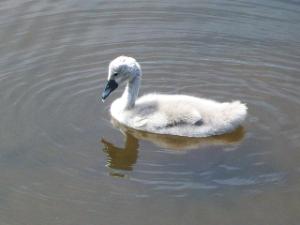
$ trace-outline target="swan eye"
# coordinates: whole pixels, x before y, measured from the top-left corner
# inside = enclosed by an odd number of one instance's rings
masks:
[[[119,73],[114,73],[113,75],[115,78],[118,74]]]

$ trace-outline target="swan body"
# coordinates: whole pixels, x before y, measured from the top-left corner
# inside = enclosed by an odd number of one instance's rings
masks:
[[[135,129],[154,133],[193,137],[205,137],[214,135],[218,135],[230,132],[236,129],[244,120],[247,114],[247,106],[239,101],[227,102],[223,103],[208,99],[184,95],[174,95],[151,93],[137,99],[142,73],[140,66],[133,57],[119,56],[110,63],[109,68],[108,81],[102,95],[103,101],[115,89],[117,88],[120,83],[127,82],[123,95],[112,103],[110,110],[112,117],[122,124]]]

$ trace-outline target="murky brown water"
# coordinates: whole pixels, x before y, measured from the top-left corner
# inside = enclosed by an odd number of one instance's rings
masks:
[[[87,225],[202,224],[242,225],[249,224],[299,224],[300,218],[300,16],[300,4],[298,0],[214,1],[203,0],[175,1],[126,1],[32,0],[1,0],[0,8],[0,225],[59,225]],[[122,92],[120,88],[104,105],[99,99],[110,59],[122,54],[126,54],[137,58],[141,63],[144,74],[141,89],[142,93],[157,91],[167,93],[186,93],[224,101],[240,99],[248,104],[249,115],[244,126],[232,134],[214,138],[200,139],[176,138],[132,131],[111,123],[108,109],[111,102]]]

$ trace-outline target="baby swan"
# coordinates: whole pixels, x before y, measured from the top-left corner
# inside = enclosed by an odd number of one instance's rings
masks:
[[[126,82],[126,86],[124,92],[121,97],[115,100],[111,105],[110,111],[113,118],[122,124],[135,129],[156,133],[193,137],[204,137],[223,134],[232,131],[240,125],[244,120],[247,113],[247,109],[246,105],[238,101],[228,102],[222,103],[207,99],[184,95],[173,95],[150,93],[137,99],[142,75],[142,71],[138,62],[133,58],[125,56],[120,56],[109,63],[108,80],[102,94],[103,101],[122,83]]]

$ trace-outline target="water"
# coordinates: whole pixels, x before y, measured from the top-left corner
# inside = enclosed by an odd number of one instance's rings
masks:
[[[237,224],[299,224],[300,216],[300,90],[300,2],[295,0],[223,1],[126,1],[32,0],[3,0],[0,4],[0,199],[0,223],[4,225],[28,224],[33,225],[43,225],[145,224]],[[136,57],[142,66],[144,74],[141,92],[185,93],[225,101],[239,99],[248,104],[249,115],[243,127],[233,133],[216,138],[198,139],[173,138],[133,131],[112,123],[108,111],[110,103],[122,92],[121,87],[103,104],[100,99],[109,61],[121,54]]]

